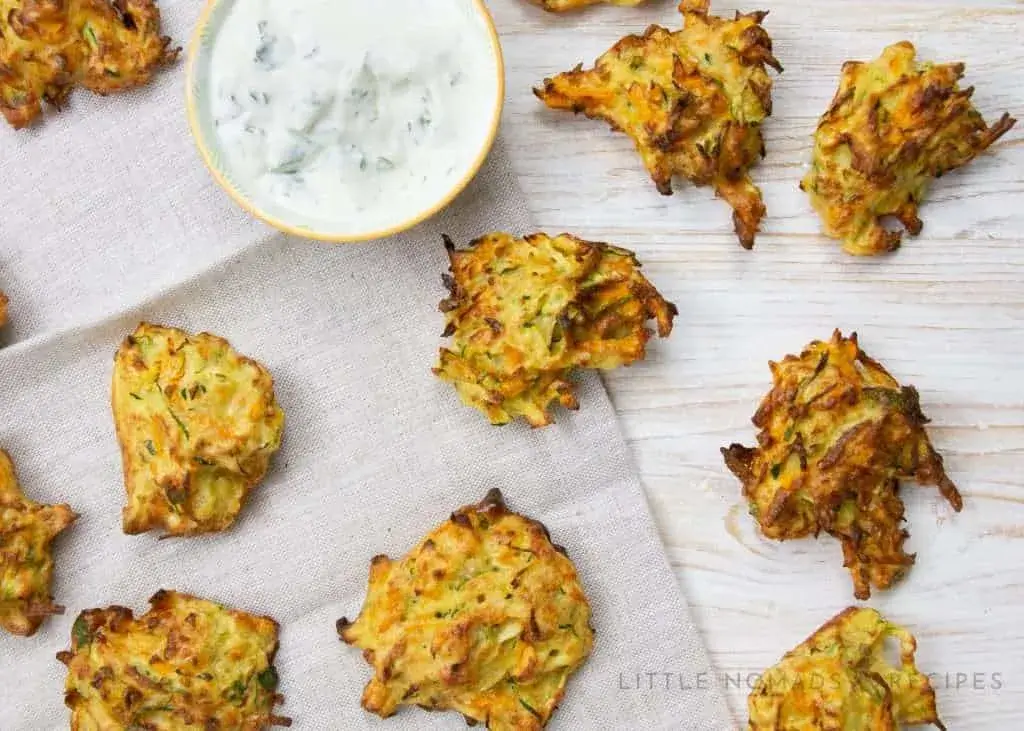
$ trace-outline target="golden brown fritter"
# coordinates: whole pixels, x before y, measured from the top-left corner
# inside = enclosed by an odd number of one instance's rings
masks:
[[[160,12],[153,0],[0,0],[0,111],[15,128],[25,127],[41,114],[43,101],[59,108],[77,84],[101,94],[142,85],[148,82],[156,68],[174,62],[181,48],[170,48],[170,39],[159,34]]]
[[[4,326],[7,321],[7,312],[9,300],[4,293],[0,290],[0,327]]]
[[[400,705],[416,705],[433,710],[456,710],[471,724],[483,723],[493,731],[536,731],[545,726],[564,694],[567,680],[590,654],[594,640],[589,607],[573,565],[561,548],[552,544],[545,526],[508,510],[498,490],[491,490],[481,503],[461,508],[399,562],[380,555],[372,559],[367,597],[357,621],[338,620],[340,638],[362,649],[375,674],[362,695],[362,707],[385,718],[395,713]]]
[[[537,5],[550,12],[562,12],[574,10],[593,5],[603,3],[621,6],[636,7],[647,0],[528,0],[533,4]]]
[[[235,352],[226,340],[204,332],[193,336],[179,329],[141,323],[116,352],[112,389],[113,414],[121,447],[127,498],[123,516],[124,532],[132,534],[158,528],[173,536],[224,530],[232,524],[240,512],[250,491],[262,480],[282,439],[284,416],[275,399],[272,377],[260,364]]]
[[[915,558],[903,551],[903,546],[910,533],[903,527],[905,512],[904,504],[898,494],[899,482],[894,479],[887,482],[879,482],[871,489],[865,489],[845,497],[827,527],[828,532],[841,542],[845,567],[851,572],[857,598],[868,598],[871,586],[886,588],[891,586],[906,573],[913,564]]]
[[[148,731],[209,731],[213,729],[257,731],[274,726],[291,726],[290,719],[274,715],[274,706],[284,701],[276,691],[279,677],[272,663],[278,647],[278,625],[274,620],[231,609],[207,600],[171,591],[160,591],[150,599],[151,610],[136,619],[131,610],[120,606],[82,611],[72,627],[71,650],[58,653],[57,658],[68,667],[65,703],[71,710],[71,731],[106,731],[110,729],[144,729]]]
[[[25,497],[18,483],[12,462],[6,452],[0,449],[0,627],[15,635],[28,636],[34,634],[45,618],[53,614],[62,614],[65,608],[54,603],[50,592],[53,570],[51,547],[53,539],[76,520],[77,516],[68,505],[41,505]]]
[[[676,311],[639,272],[640,265],[632,252],[608,244],[584,241],[566,233],[553,237],[538,233],[520,239],[504,233],[491,233],[471,243],[468,249],[458,250],[446,236],[451,274],[443,278],[452,295],[439,304],[448,321],[444,336],[454,336],[450,347],[442,349],[434,374],[454,384],[463,402],[482,411],[494,424],[505,424],[520,415],[535,427],[551,423],[550,407],[557,402],[572,410],[578,407],[570,375],[574,368],[611,369],[643,359],[650,333],[644,323],[654,317],[660,337],[668,337]]]
[[[846,339],[837,330],[829,342],[813,341],[799,357],[790,355],[780,363],[770,363],[774,383],[752,420],[760,430],[756,449],[734,444],[722,450],[727,466],[741,481],[751,512],[766,537],[782,540],[828,532],[843,541],[845,564],[852,574],[857,598],[867,599],[871,585],[887,589],[913,562],[913,557],[904,553],[903,505],[897,494],[898,480],[914,480],[922,485],[936,485],[957,512],[962,508],[961,496],[944,471],[942,459],[929,442],[917,392],[913,387],[903,387],[859,348],[855,334]]]
[[[671,194],[673,176],[683,176],[699,186],[709,185],[733,207],[735,230],[743,247],[751,248],[765,209],[759,188],[752,183],[747,171],[765,154],[760,124],[771,114],[771,80],[764,66],[783,70],[773,55],[771,40],[761,24],[767,12],[754,12],[728,20],[708,14],[709,0],[684,0],[679,7],[684,16],[684,28],[676,33],[652,24],[642,36],[631,35],[622,39],[596,61],[594,69],[583,70],[582,65],[546,80],[534,93],[551,108],[568,110],[608,122],[613,129],[627,133],[633,140],[660,193]]]
[[[887,621],[875,609],[850,607],[829,621],[762,675],[748,698],[748,731],[896,731],[903,726],[930,724],[944,731],[935,706],[935,695],[928,678],[917,669],[915,663],[916,640],[908,631]],[[897,639],[900,649],[900,666],[892,667],[884,657],[885,641],[890,638]]]
[[[850,61],[843,65],[839,88],[827,112],[821,118],[816,133],[812,166],[800,185],[822,218],[827,235],[842,240],[845,251],[857,255],[871,255],[895,250],[901,244],[902,232],[889,230],[883,224],[882,217],[894,216],[911,235],[917,235],[923,225],[917,214],[932,178],[958,168],[980,154],[1016,123],[1007,113],[989,128],[970,100],[974,88],[960,89],[957,82],[964,74],[964,64],[917,63],[913,44],[903,41],[886,48],[879,59],[867,63]]]

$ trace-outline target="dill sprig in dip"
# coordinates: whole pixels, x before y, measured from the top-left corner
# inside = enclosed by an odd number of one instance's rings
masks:
[[[222,164],[231,179],[256,205],[273,211],[277,217],[341,223],[350,234],[388,230],[436,206],[472,173],[492,135],[500,99],[499,63],[486,22],[473,0],[389,0],[371,3],[359,0],[234,0],[213,42],[207,100]]]

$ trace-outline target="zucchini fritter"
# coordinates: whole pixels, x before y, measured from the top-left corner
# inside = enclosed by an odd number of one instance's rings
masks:
[[[603,3],[621,6],[636,7],[647,0],[528,0],[532,3],[541,7],[545,10],[552,12],[563,12],[577,9],[592,5]]]
[[[660,193],[671,195],[673,175],[683,176],[699,186],[709,185],[734,208],[734,226],[742,247],[751,248],[765,209],[760,193],[747,172],[765,153],[760,124],[771,114],[771,80],[764,66],[783,71],[772,53],[772,42],[761,24],[767,12],[757,11],[728,20],[708,14],[709,0],[684,0],[679,7],[684,16],[684,28],[676,33],[652,24],[642,36],[632,35],[623,38],[597,60],[593,69],[583,70],[582,63],[573,70],[544,80],[544,86],[533,91],[550,108],[568,110],[608,122],[614,130],[626,132],[633,140]]]
[[[842,541],[846,567],[851,571],[857,599],[869,598],[871,585],[886,589],[906,572],[915,559],[901,549],[907,534],[901,527],[905,510],[897,493],[898,479],[914,480],[922,485],[935,485],[957,512],[962,508],[962,498],[944,470],[943,461],[928,439],[916,389],[901,385],[859,348],[855,334],[846,339],[837,330],[829,342],[813,341],[799,357],[790,355],[780,363],[770,363],[774,383],[752,420],[760,430],[756,449],[734,444],[722,450],[727,466],[740,480],[751,511],[765,537],[780,540],[800,538],[826,531]]]
[[[907,630],[887,621],[875,609],[850,607],[829,621],[762,675],[748,698],[749,731],[850,731],[857,729],[876,731],[896,731],[903,726],[930,724],[945,731],[937,714],[934,691],[927,676],[921,673],[915,665],[916,640]],[[884,659],[884,645],[890,637],[899,641],[901,666],[893,667]]]
[[[150,599],[151,610],[136,619],[128,608],[116,606],[82,611],[72,627],[71,650],[58,653],[57,658],[68,667],[65,703],[71,710],[71,731],[105,731],[109,729],[145,729],[149,731],[207,731],[214,729],[257,731],[274,726],[291,726],[290,719],[274,715],[274,706],[284,701],[276,691],[279,677],[272,663],[278,647],[278,624],[270,618],[253,615],[188,595],[162,590]]]
[[[50,592],[53,570],[51,544],[54,538],[76,520],[77,516],[68,505],[41,505],[25,497],[17,481],[13,465],[7,453],[0,449],[0,627],[15,635],[32,636],[47,616],[63,613],[64,608],[54,603]]]
[[[903,233],[886,229],[881,219],[892,215],[912,235],[917,235],[923,225],[917,214],[932,179],[966,164],[1009,130],[1016,122],[1006,113],[990,128],[970,101],[974,87],[960,89],[957,82],[964,74],[964,63],[938,64],[915,62],[915,46],[905,41],[885,48],[880,58],[868,63],[850,61],[843,65],[838,92],[818,125],[811,168],[800,185],[822,218],[827,235],[842,240],[844,250],[853,255],[873,255],[898,249]]]
[[[272,377],[260,364],[235,352],[226,340],[204,332],[193,336],[179,329],[141,323],[133,334],[128,336],[115,355],[112,392],[114,418],[121,447],[127,498],[123,514],[123,530],[131,535],[160,527],[169,535],[186,535],[224,530],[234,522],[251,490],[262,480],[281,441],[284,417],[275,400]]]
[[[639,272],[640,265],[632,252],[606,244],[585,241],[565,233],[554,237],[539,233],[520,239],[504,233],[492,233],[471,243],[468,249],[458,250],[446,236],[451,274],[443,278],[452,295],[439,304],[448,321],[444,336],[455,336],[450,348],[442,348],[434,374],[454,384],[463,402],[482,411],[493,424],[504,424],[521,415],[534,427],[551,424],[550,406],[557,402],[572,410],[578,407],[570,376],[574,368],[610,369],[643,359],[650,334],[644,323],[654,317],[660,337],[668,337],[676,311]]]
[[[100,94],[139,86],[148,82],[157,67],[171,63],[177,58],[180,48],[169,48],[170,38],[159,35],[160,12],[153,0],[0,0],[0,111],[14,128],[24,128],[41,114],[43,101],[59,108],[77,84]]]
[[[462,507],[399,562],[382,555],[372,559],[366,600],[357,621],[338,620],[340,638],[362,649],[364,658],[373,666],[374,676],[364,690],[362,707],[385,718],[394,714],[400,705],[416,705],[433,710],[456,710],[471,724],[483,723],[493,731],[527,731],[543,729],[562,697],[568,678],[590,655],[594,639],[589,606],[573,565],[561,548],[552,544],[545,526],[510,511],[495,488],[479,504]]]

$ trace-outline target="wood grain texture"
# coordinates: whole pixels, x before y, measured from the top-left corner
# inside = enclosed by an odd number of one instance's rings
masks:
[[[912,40],[924,59],[967,62],[966,83],[976,85],[975,102],[989,120],[1006,110],[1024,119],[1024,2],[779,1],[748,7],[725,1],[712,6],[718,14],[765,8],[778,57],[786,68],[775,84],[775,114],[764,127],[769,156],[752,174],[764,192],[769,214],[754,252],[741,251],[731,231],[730,210],[709,191],[681,184],[672,198],[658,195],[625,136],[611,134],[603,124],[545,110],[529,92],[543,77],[593,59],[620,37],[655,22],[678,28],[675,2],[653,2],[638,9],[603,7],[554,17],[520,0],[489,0],[506,48],[509,84],[504,134],[539,227],[619,243],[639,251],[649,276],[682,310],[673,338],[653,345],[649,361],[607,378],[669,554],[727,689],[738,724],[744,721],[748,674],[762,670],[833,614],[854,601],[838,543],[830,539],[775,543],[759,537],[717,449],[733,441],[754,442],[749,419],[770,382],[767,363],[839,328],[858,331],[863,347],[902,381],[918,386],[934,440],[965,497],[964,512],[954,515],[931,489],[904,488],[912,550],[919,562],[903,583],[868,602],[917,633],[921,668],[935,675],[940,713],[951,730],[1024,728],[1024,381],[1024,126],[1011,131],[990,153],[935,184],[921,212],[925,230],[891,257],[855,260],[820,235],[818,221],[797,185],[808,162],[814,123],[831,98],[843,60],[872,58],[893,41]],[[664,673],[686,676],[686,668],[649,668]]]

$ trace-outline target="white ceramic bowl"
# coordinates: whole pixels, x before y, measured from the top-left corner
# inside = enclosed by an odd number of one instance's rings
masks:
[[[355,242],[383,238],[409,229],[441,211],[464,189],[479,171],[493,144],[499,129],[505,90],[505,76],[503,55],[494,22],[483,0],[468,0],[483,21],[480,26],[493,53],[497,72],[494,99],[480,99],[490,110],[489,130],[468,168],[448,190],[413,215],[405,215],[388,225],[370,230],[354,230],[345,220],[331,220],[329,212],[314,216],[293,211],[246,188],[235,180],[224,155],[220,149],[209,102],[208,84],[214,45],[219,31],[236,0],[208,0],[194,31],[188,52],[186,78],[186,107],[191,133],[205,164],[216,181],[243,209],[281,231],[304,238],[335,242]],[[364,3],[368,0],[336,0],[340,2]],[[297,4],[304,0],[286,0]]]

